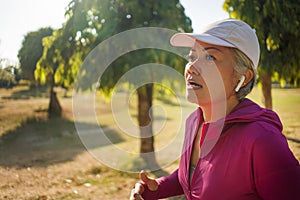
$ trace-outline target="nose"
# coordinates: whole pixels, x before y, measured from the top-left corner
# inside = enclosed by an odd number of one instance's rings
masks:
[[[191,64],[191,62],[187,63],[186,67],[185,68],[185,74],[186,76],[191,74],[196,75],[200,75],[200,72],[199,71],[194,65],[196,61],[192,62]]]

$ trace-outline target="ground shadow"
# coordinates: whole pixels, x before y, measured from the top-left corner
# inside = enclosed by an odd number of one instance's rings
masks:
[[[6,96],[2,97],[2,99],[13,100],[19,100],[21,99],[26,100],[32,98],[42,98],[40,97],[48,98],[49,96],[49,88],[46,86],[42,86],[36,87],[38,86],[35,86],[31,87],[27,87],[21,90],[14,91],[10,96]]]
[[[46,166],[73,160],[77,155],[87,150],[86,149],[79,138],[75,128],[74,122],[63,118],[42,119],[38,118],[30,118],[20,126],[14,130],[3,134],[0,138],[0,166],[11,167],[31,167],[35,166],[44,167]],[[122,138],[119,133],[106,127],[105,135],[102,137],[107,137],[111,142],[110,144],[121,142]],[[96,125],[85,124],[87,126],[96,128]],[[104,145],[109,145],[107,144],[101,144]]]

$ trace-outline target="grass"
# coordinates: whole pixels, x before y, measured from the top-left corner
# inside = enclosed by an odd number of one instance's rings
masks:
[[[282,121],[284,129],[284,133],[288,134],[290,133],[290,129],[300,128],[300,109],[298,109],[300,105],[300,89],[287,89],[274,88],[272,91],[273,106],[273,110],[278,114]],[[250,100],[251,99],[262,106],[263,106],[261,89],[259,88],[255,88],[253,92],[249,95]]]
[[[128,197],[130,189],[138,178],[137,173],[128,173],[114,170],[100,163],[89,154],[77,136],[72,114],[72,97],[65,97],[65,91],[59,91],[60,102],[64,110],[64,119],[48,119],[46,113],[48,102],[47,90],[43,88],[42,92],[24,85],[8,90],[0,89],[0,177],[0,199],[7,197],[14,199],[97,199],[123,199]],[[115,156],[111,148],[116,148],[137,154],[121,163],[124,157],[118,159],[125,169],[137,170],[143,164],[138,156],[139,146],[138,129],[136,125],[137,112],[136,107],[137,100],[135,95],[129,97],[129,105],[124,106],[124,101],[128,98],[125,94],[114,102],[130,110],[125,110],[130,120],[121,127],[117,126],[111,110],[111,104],[98,95],[96,101],[96,112],[97,118],[106,135],[113,144],[105,145],[93,149],[107,152],[108,158]],[[155,107],[154,114],[156,135],[155,140],[155,149],[161,152],[157,155],[159,160],[174,159],[181,150],[180,140],[173,140],[182,124],[180,124],[181,108],[189,114],[196,107],[185,102],[181,107],[173,96],[168,96],[168,102],[161,98],[154,100]],[[287,137],[292,150],[300,161],[300,137],[298,133],[300,129],[300,89],[273,89],[274,110],[278,113],[284,125],[284,133]],[[248,97],[261,105],[261,92],[258,87]],[[175,161],[164,165],[164,170],[170,172],[177,168],[179,162]],[[99,124],[89,124],[87,119],[85,126],[97,127]],[[173,146],[168,150],[164,148],[168,146]],[[131,136],[136,133],[136,137]]]

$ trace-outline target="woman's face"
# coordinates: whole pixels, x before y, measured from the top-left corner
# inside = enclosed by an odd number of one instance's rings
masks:
[[[223,101],[232,98],[236,99],[234,90],[239,80],[235,75],[234,67],[236,63],[235,62],[234,56],[230,48],[226,47],[209,44],[197,41],[194,46],[190,51],[189,56],[189,62],[186,66],[185,71],[186,86],[187,94],[187,98],[190,102],[198,104],[199,106],[213,103],[214,102]]]

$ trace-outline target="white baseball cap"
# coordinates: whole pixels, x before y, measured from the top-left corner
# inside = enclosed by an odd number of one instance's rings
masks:
[[[215,22],[211,24],[206,27],[199,33],[178,33],[174,34],[170,40],[171,45],[175,46],[184,47],[193,47],[195,40],[198,40],[207,43],[221,46],[237,48],[241,51],[253,62],[255,69],[257,68],[259,61],[260,53],[260,49],[258,39],[254,29],[253,29],[246,23],[237,19],[233,19],[229,18]]]

